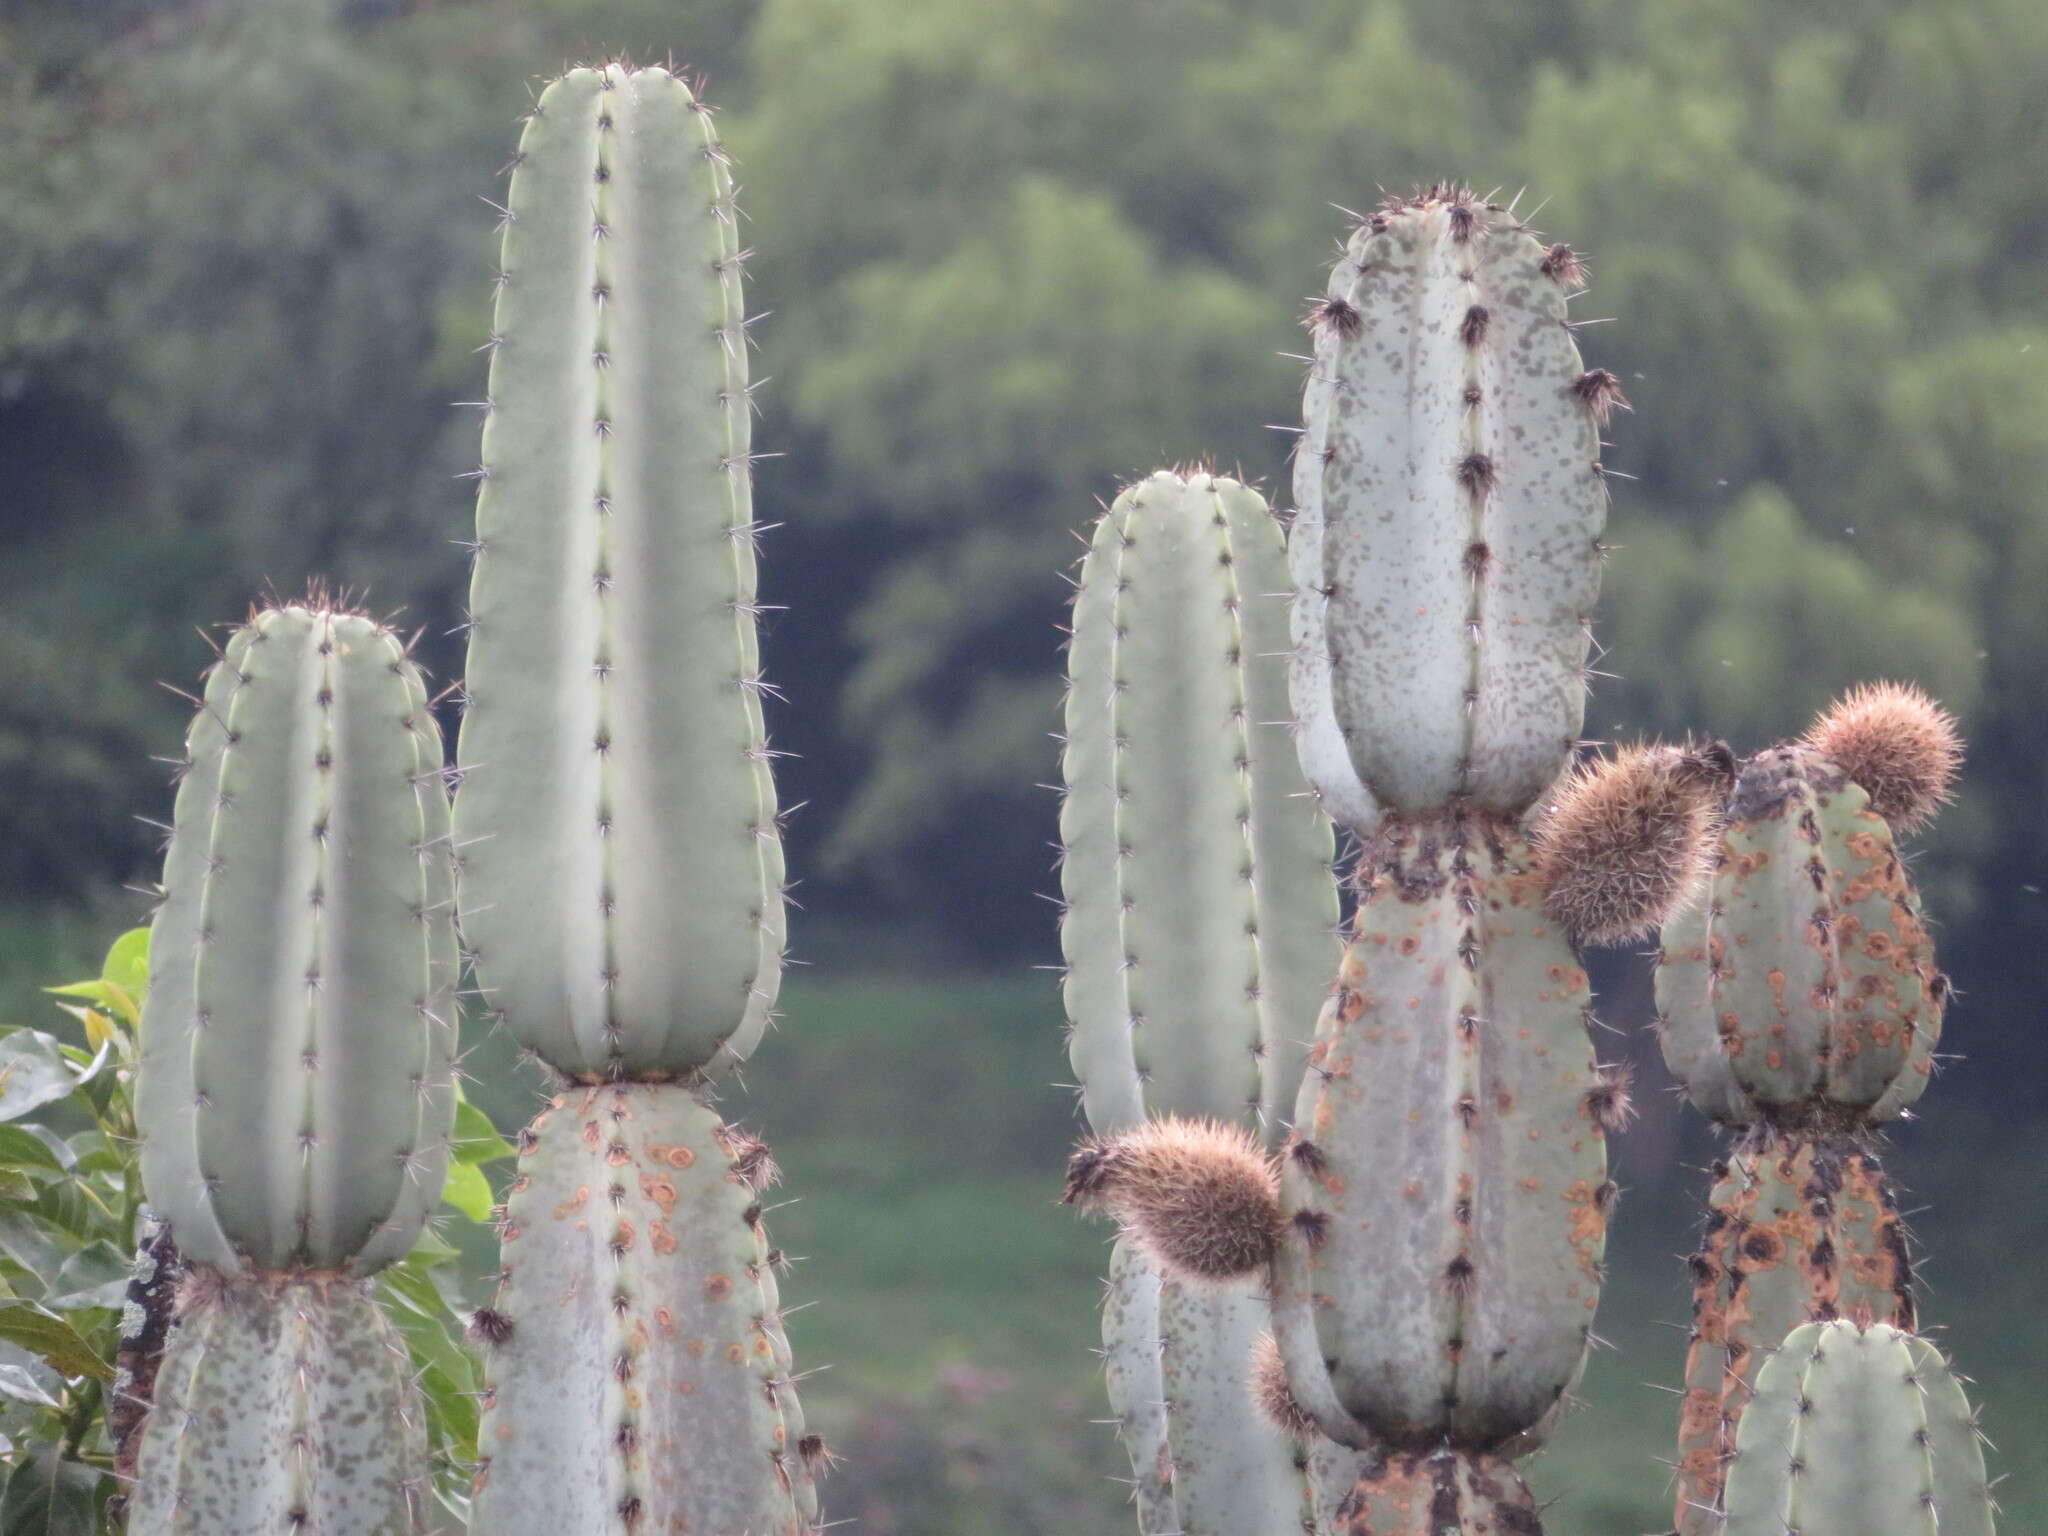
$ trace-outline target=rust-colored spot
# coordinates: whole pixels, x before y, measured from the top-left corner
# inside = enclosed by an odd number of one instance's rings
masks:
[[[666,1338],[674,1338],[676,1332],[673,1314],[667,1306],[657,1306],[653,1315],[657,1330]]]
[[[692,1148],[680,1145],[662,1145],[650,1144],[647,1148],[647,1154],[651,1159],[666,1163],[675,1168],[687,1168],[694,1163],[696,1154]]]
[[[701,1358],[705,1352],[706,1347],[703,1340],[699,1339],[688,1340],[685,1346],[686,1353],[693,1359]]]
[[[677,1199],[677,1192],[672,1182],[665,1178],[651,1173],[643,1172],[640,1176],[640,1185],[644,1196],[658,1205],[664,1216],[672,1215]]]
[[[509,1193],[524,1193],[530,1186],[531,1181],[529,1175],[522,1173],[514,1177],[509,1187]]]
[[[581,1138],[590,1149],[595,1151],[603,1139],[599,1123],[595,1120],[588,1120],[584,1124],[580,1133]]]
[[[733,1289],[733,1281],[730,1275],[724,1272],[715,1272],[704,1281],[704,1293],[708,1301],[721,1302],[731,1297]]]
[[[1403,956],[1412,956],[1420,951],[1421,945],[1420,938],[1416,935],[1411,934],[1404,937],[1399,941],[1398,950]]]
[[[1520,1182],[1523,1189],[1531,1193],[1539,1192],[1541,1185],[1540,1180],[1533,1175],[1524,1177]]]
[[[615,1140],[608,1145],[605,1155],[606,1162],[611,1166],[622,1166],[630,1160],[630,1153],[625,1143]]]
[[[578,1186],[574,1194],[553,1206],[553,1215],[556,1220],[564,1220],[582,1210],[587,1206],[590,1196],[589,1185]]]
[[[615,1229],[611,1244],[612,1251],[616,1254],[622,1254],[632,1250],[637,1236],[634,1224],[629,1220],[621,1219]]]
[[[746,1357],[745,1347],[739,1341],[734,1341],[727,1344],[724,1351],[725,1356],[728,1362],[736,1365],[743,1363]]]
[[[656,1253],[666,1255],[675,1252],[678,1246],[678,1240],[670,1231],[665,1221],[657,1218],[650,1222],[649,1227],[651,1245]]]
[[[1404,1195],[1409,1198],[1419,1198],[1422,1193],[1422,1180],[1411,1178],[1404,1183],[1403,1190]]]

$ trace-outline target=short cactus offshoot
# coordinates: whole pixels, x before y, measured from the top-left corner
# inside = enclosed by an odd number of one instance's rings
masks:
[[[464,848],[459,907],[482,987],[500,1023],[567,1081],[526,1134],[503,1221],[500,1293],[471,1329],[487,1348],[476,1525],[507,1536],[680,1531],[795,1536],[819,1528],[815,1475],[829,1460],[802,1420],[757,1190],[766,1152],[707,1107],[709,1087],[750,1054],[768,1024],[783,960],[783,870],[757,641],[746,332],[732,178],[707,108],[669,71],[614,64],[572,71],[546,88],[525,128],[508,196],[478,503],[456,827]]]
[[[138,1452],[129,1528],[136,1533],[265,1533],[291,1529],[408,1533],[424,1528],[425,1428],[404,1349],[366,1288],[366,1277],[409,1251],[440,1195],[453,1123],[453,870],[441,744],[422,681],[397,638],[365,618],[315,602],[260,611],[228,641],[191,728],[153,937],[137,1101],[147,1191],[189,1263]]]

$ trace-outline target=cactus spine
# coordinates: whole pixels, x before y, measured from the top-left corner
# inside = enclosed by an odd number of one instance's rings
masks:
[[[136,1104],[149,1197],[191,1264],[140,1448],[130,1528],[136,1532],[417,1531],[424,1485],[424,1430],[400,1344],[377,1310],[363,1279],[411,1248],[441,1192],[453,1116],[455,938],[443,749],[420,678],[396,637],[365,619],[314,604],[259,612],[229,641],[190,730],[156,926]]]
[[[1330,825],[1314,812],[1286,737],[1282,538],[1260,496],[1226,477],[1160,472],[1127,488],[1096,526],[1074,601],[1066,718],[1062,939],[1070,1051],[1091,1125],[1105,1135],[1169,1114],[1229,1121],[1271,1137],[1302,1069],[1303,1039],[1332,952],[1337,914]],[[1168,1276],[1126,1238],[1113,1253],[1103,1332],[1110,1398],[1135,1469],[1140,1530],[1191,1535],[1294,1531],[1301,1484],[1294,1445],[1255,1414],[1246,1378],[1253,1343],[1268,1326],[1265,1302],[1250,1279],[1218,1284]]]
[[[1726,1488],[1726,1536],[1866,1536],[1878,1532],[1908,1536],[1991,1536],[1993,1507],[1974,1413],[1939,1351],[1924,1340],[1879,1322],[1864,1328],[1845,1321],[1806,1324],[1792,1331],[1759,1374],[1753,1399],[1743,1416]]]
[[[1860,690],[1824,717],[1804,741],[1772,747],[1744,763],[1727,806],[1709,903],[1665,927],[1656,984],[1664,1058],[1696,1107],[1741,1135],[1717,1174],[1703,1246],[1693,1260],[1694,1312],[1679,1435],[1675,1521],[1679,1536],[1710,1536],[1723,1528],[1725,1481],[1767,1361],[1795,1328],[1839,1318],[1911,1331],[1915,1317],[1911,1265],[1891,1189],[1875,1154],[1874,1129],[1902,1114],[1926,1088],[1948,989],[1881,804],[1917,827],[1944,797],[1959,753],[1948,718],[1908,689]]]
[[[615,65],[574,70],[547,88],[525,127],[508,197],[478,503],[456,828],[465,848],[459,906],[480,979],[499,1022],[570,1083],[525,1135],[504,1221],[500,1295],[472,1326],[488,1353],[475,1521],[495,1533],[698,1531],[707,1536],[791,1536],[818,1528],[813,1472],[823,1448],[805,1434],[757,1199],[766,1150],[721,1124],[701,1095],[753,1049],[771,1016],[783,949],[782,863],[757,651],[746,336],[732,180],[707,109],[668,71]]]

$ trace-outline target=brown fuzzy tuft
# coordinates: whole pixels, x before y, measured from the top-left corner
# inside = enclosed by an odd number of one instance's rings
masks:
[[[1609,370],[1595,368],[1578,375],[1570,387],[1574,395],[1588,410],[1598,425],[1606,426],[1614,409],[1632,410],[1621,389],[1617,375]]]
[[[1283,1434],[1298,1442],[1310,1442],[1318,1437],[1319,1428],[1292,1392],[1278,1345],[1271,1334],[1261,1334],[1254,1344],[1249,1361],[1249,1386],[1254,1403],[1266,1419]]]
[[[1954,717],[1913,685],[1882,682],[1858,686],[1833,704],[1805,735],[1804,743],[1835,763],[1868,795],[1872,808],[1901,836],[1919,829],[1950,799],[1963,752]]]
[[[482,1307],[473,1312],[468,1323],[467,1332],[471,1340],[488,1348],[501,1344],[510,1338],[514,1330],[514,1324],[509,1316],[492,1308]]]
[[[1587,1115],[1606,1133],[1622,1132],[1637,1115],[1632,1100],[1633,1070],[1629,1063],[1623,1062],[1599,1069],[1594,1085],[1582,1098]]]
[[[1085,1141],[1070,1160],[1065,1201],[1106,1210],[1123,1221],[1157,1263],[1176,1276],[1197,1281],[1230,1281],[1264,1268],[1278,1246],[1282,1230],[1277,1174],[1268,1155],[1249,1131],[1223,1123],[1168,1117],[1113,1137]]]
[[[1733,778],[1734,762],[1726,747],[1717,743],[1702,749],[1641,745],[1579,767],[1562,785],[1533,838],[1535,870],[1543,886],[1545,908],[1580,944],[1607,945],[1636,940],[1661,927],[1694,891],[1707,869],[1722,805]]]
[[[1539,269],[1562,289],[1569,293],[1578,291],[1586,285],[1589,275],[1585,261],[1568,245],[1560,243],[1550,246],[1539,263]]]

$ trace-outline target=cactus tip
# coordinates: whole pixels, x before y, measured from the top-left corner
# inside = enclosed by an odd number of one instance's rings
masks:
[[[1804,743],[1832,761],[1866,792],[1872,808],[1902,835],[1919,829],[1950,799],[1963,754],[1955,717],[1911,684],[1881,682],[1857,686],[1835,702],[1805,735]]]
[[[1277,1176],[1267,1155],[1249,1129],[1214,1121],[1167,1117],[1112,1137],[1086,1139],[1070,1160],[1064,1201],[1093,1209],[1104,1209],[1121,1219],[1162,1268],[1192,1281],[1227,1281],[1262,1269],[1277,1248],[1281,1229]]]
[[[1536,867],[1543,884],[1546,909],[1582,944],[1615,944],[1638,938],[1661,926],[1692,892],[1703,872],[1720,805],[1733,778],[1733,757],[1723,744],[1702,747],[1638,746],[1581,767],[1563,784],[1534,837]]]

